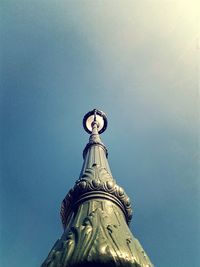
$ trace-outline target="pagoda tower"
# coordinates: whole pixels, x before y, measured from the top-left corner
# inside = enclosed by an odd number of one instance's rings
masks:
[[[153,267],[153,265],[137,239],[131,233],[129,226],[132,216],[132,210],[130,201],[123,188],[118,185],[112,175],[107,159],[108,153],[106,148],[100,138],[100,134],[104,132],[107,126],[107,119],[104,112],[94,109],[86,114],[83,120],[84,129],[90,134],[89,140],[83,152],[84,163],[79,178],[75,183],[74,187],[70,190],[62,202],[61,211],[61,217],[64,230],[63,234],[53,247],[48,256],[40,267],[105,267]]]

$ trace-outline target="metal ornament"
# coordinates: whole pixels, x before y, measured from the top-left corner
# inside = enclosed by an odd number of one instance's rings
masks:
[[[154,267],[137,239],[133,236],[128,225],[132,217],[132,210],[130,201],[123,188],[118,185],[112,175],[107,160],[107,150],[100,138],[99,133],[102,133],[107,128],[107,119],[105,113],[96,109],[86,114],[83,120],[84,129],[91,134],[89,141],[85,148],[83,153],[84,161],[80,176],[73,187],[66,196],[61,205],[61,218],[64,228],[64,232],[62,236],[55,244],[41,267],[98,267],[102,266],[117,267]]]

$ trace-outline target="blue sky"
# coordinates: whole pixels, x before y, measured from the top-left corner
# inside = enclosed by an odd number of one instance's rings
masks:
[[[200,54],[198,41],[200,4],[196,1],[161,0],[143,1],[88,0],[82,1],[40,0],[30,1],[2,0],[1,5],[1,198],[1,235],[0,240],[1,266],[8,267],[38,267],[46,257],[54,243],[63,234],[59,213],[61,201],[77,179],[82,165],[82,151],[89,137],[82,128],[82,119],[85,113],[94,108],[99,108],[108,114],[108,129],[102,136],[103,142],[107,145],[111,170],[118,184],[122,185],[132,200],[134,211],[131,227],[134,234],[140,241],[156,267],[200,267],[200,218],[199,125],[199,86]]]

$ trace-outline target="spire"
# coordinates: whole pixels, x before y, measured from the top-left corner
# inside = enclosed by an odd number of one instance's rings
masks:
[[[111,173],[106,157],[109,155],[105,146],[102,142],[99,134],[104,132],[106,130],[107,126],[107,119],[105,114],[101,111],[95,109],[92,111],[87,113],[84,117],[83,122],[83,126],[86,131],[90,134],[89,142],[86,146],[83,152],[83,156],[84,160],[83,167],[80,176],[81,177],[83,173],[86,168],[89,168],[94,164],[104,167],[111,175]]]
[[[107,159],[108,153],[106,148],[100,138],[100,134],[106,130],[107,126],[107,116],[101,111],[94,109],[86,114],[83,120],[83,127],[90,135],[89,141],[86,146],[83,152],[84,163],[79,178],[64,199],[61,208],[61,219],[63,224],[64,232],[61,238],[55,244],[48,256],[42,267],[80,267],[89,266],[98,267],[102,266],[119,267],[154,267],[137,239],[133,236],[128,226],[132,216],[132,210],[130,201],[123,188],[118,185],[112,175]]]

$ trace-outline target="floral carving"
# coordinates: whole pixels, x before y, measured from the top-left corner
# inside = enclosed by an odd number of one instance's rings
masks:
[[[80,216],[75,216],[73,221],[66,230],[61,238],[56,243],[47,258],[41,267],[75,267],[79,266],[82,267],[88,266],[131,267],[153,267],[148,257],[145,253],[138,240],[133,237],[128,227],[120,210],[114,203],[110,205],[111,201],[103,200],[91,200],[93,201],[83,203],[80,211]]]
[[[126,194],[122,187],[118,186],[115,181],[105,168],[99,166],[95,164],[93,164],[92,168],[87,168],[81,178],[77,180],[73,188],[69,192],[65,198],[62,203],[61,212],[61,216],[64,228],[67,222],[68,217],[74,205],[77,201],[81,201],[83,197],[87,196],[87,200],[90,196],[90,195],[96,193],[100,195],[103,194],[105,198],[108,197],[119,204],[122,209],[126,218],[128,224],[132,217],[132,210],[130,200]]]

